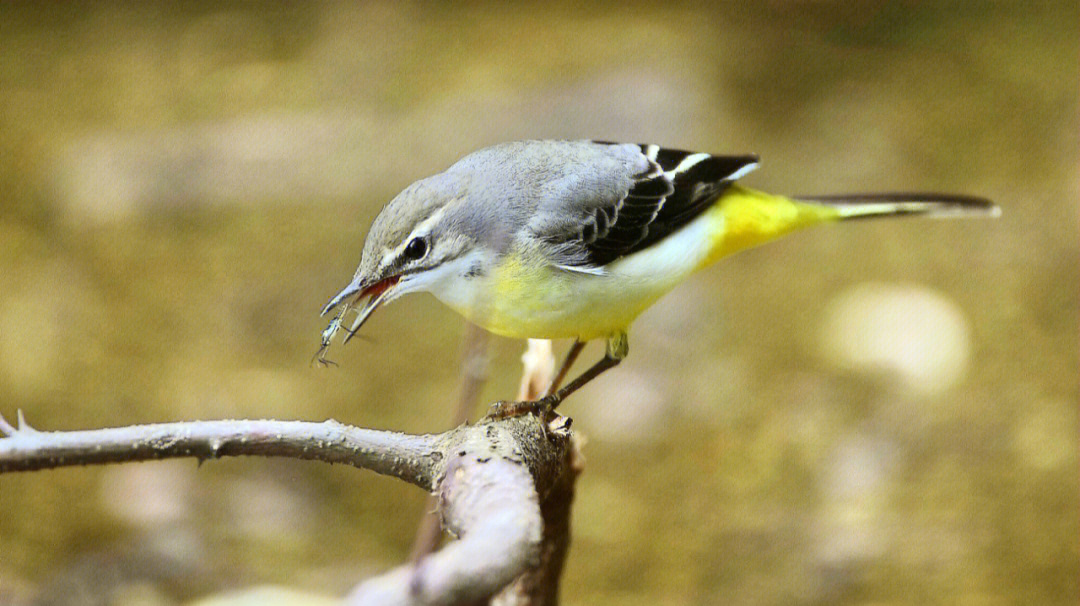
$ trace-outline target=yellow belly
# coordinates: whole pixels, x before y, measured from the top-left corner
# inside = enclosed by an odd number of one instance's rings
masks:
[[[478,305],[469,310],[458,310],[472,321],[499,335],[520,338],[575,338],[583,341],[603,337],[627,328],[634,319],[678,283],[636,282],[612,274],[594,275],[571,272],[546,265],[530,268],[522,258],[513,258],[503,265],[492,285],[492,295],[486,305]]]
[[[565,270],[552,266],[547,260],[528,250],[517,251],[504,258],[497,269],[467,297],[439,297],[446,303],[471,321],[496,334],[517,338],[573,338],[587,340],[626,330],[637,316],[697,270],[730,253],[773,239],[802,226],[837,217],[833,210],[733,186],[710,209],[675,233],[655,245],[609,264],[600,275]]]

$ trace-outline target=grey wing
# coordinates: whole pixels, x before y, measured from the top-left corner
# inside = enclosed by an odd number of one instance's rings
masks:
[[[708,208],[731,183],[757,166],[757,157],[752,155],[722,156],[663,148],[647,144],[629,146],[597,142],[598,146],[608,146],[613,154],[626,154],[628,147],[645,161],[630,164],[642,170],[632,173],[607,175],[607,182],[616,182],[621,186],[614,188],[593,188],[588,191],[563,192],[561,207],[542,209],[548,211],[539,237],[552,247],[551,252],[557,265],[565,270],[599,273],[605,265],[656,244],[693,220]],[[559,218],[551,217],[552,211],[559,213]]]

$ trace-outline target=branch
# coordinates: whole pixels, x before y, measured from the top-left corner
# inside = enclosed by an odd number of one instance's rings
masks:
[[[444,527],[462,538],[413,565],[404,566],[359,585],[352,595],[349,603],[358,605],[485,604],[504,606],[541,606],[557,604],[560,578],[570,540],[570,512],[576,479],[584,462],[569,429],[569,420],[558,416],[545,429],[534,416],[483,423],[477,428],[487,427],[473,452],[457,451],[461,464],[448,471],[440,484],[439,495]],[[551,382],[554,362],[549,341],[531,340],[523,360],[525,369],[519,398],[538,398]],[[491,458],[495,443],[515,446]],[[508,436],[492,430],[491,426],[510,429]],[[523,466],[530,466],[532,478],[520,472]]]
[[[530,568],[513,583],[502,590],[491,602],[491,606],[528,606],[553,605],[558,603],[560,580],[570,544],[570,517],[577,477],[584,468],[584,459],[579,450],[580,441],[571,436],[566,468],[556,484],[541,503],[541,513],[543,520],[543,536],[540,547],[540,560],[538,565]]]
[[[541,503],[562,478],[567,467],[569,432],[563,427],[547,428],[533,415],[489,421],[447,432],[443,445],[451,455],[442,475],[437,479],[439,502],[444,528],[461,539],[413,564],[405,565],[363,583],[354,590],[347,601],[354,605],[407,605],[474,604],[486,600],[527,571],[540,565],[544,530]]]
[[[0,473],[70,466],[191,456],[200,460],[237,455],[283,456],[348,464],[405,480],[437,493],[444,527],[461,539],[418,561],[363,583],[350,595],[350,603],[388,605],[474,604],[488,599],[518,578],[557,579],[563,550],[549,548],[550,530],[546,531],[549,494],[566,496],[571,438],[565,418],[557,418],[550,427],[533,415],[483,421],[435,435],[418,436],[350,427],[330,420],[322,423],[275,421],[215,421],[159,424],[73,432],[38,432],[25,423],[20,412],[16,428],[0,418],[0,469]],[[550,587],[539,601],[521,599],[515,603],[553,604],[555,593]],[[561,538],[557,543],[565,545],[565,530],[551,526]]]
[[[190,456],[202,460],[231,456],[279,456],[346,464],[399,478],[428,490],[433,488],[443,455],[435,448],[436,436],[416,436],[393,432],[350,427],[331,420],[319,423],[295,421],[251,420],[231,420],[167,423],[69,432],[40,432],[29,426],[19,412],[17,427],[12,426],[0,415],[0,433],[8,436],[0,441],[0,472],[30,471],[68,466],[141,461]]]

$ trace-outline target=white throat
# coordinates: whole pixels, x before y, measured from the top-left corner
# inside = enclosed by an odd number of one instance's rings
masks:
[[[430,292],[443,303],[455,309],[469,308],[475,305],[481,293],[488,283],[493,264],[484,252],[477,250],[465,254],[426,271],[403,277],[394,294],[395,297],[412,292]]]

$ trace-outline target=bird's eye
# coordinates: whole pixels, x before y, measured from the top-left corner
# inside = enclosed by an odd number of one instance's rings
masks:
[[[426,240],[420,236],[411,240],[405,247],[403,254],[406,259],[412,261],[416,261],[422,259],[428,251],[428,245]]]

